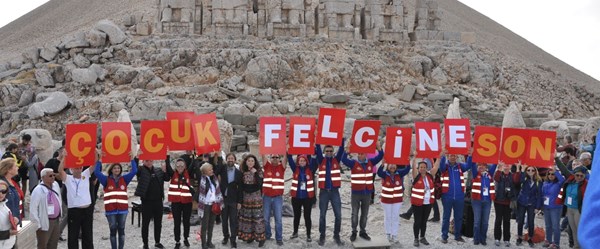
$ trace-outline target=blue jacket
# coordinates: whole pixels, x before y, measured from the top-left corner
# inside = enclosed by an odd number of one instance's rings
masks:
[[[543,197],[543,207],[546,208],[551,209],[562,208],[563,206],[564,205],[559,205],[555,203],[561,187],[565,180],[565,178],[560,174],[558,170],[554,172],[556,179],[554,182],[546,181],[544,182],[542,187]],[[547,198],[548,202],[545,202]]]
[[[465,195],[462,189],[460,178],[460,172],[464,173],[470,170],[471,159],[470,155],[467,159],[467,162],[463,163],[457,163],[453,165],[446,163],[446,158],[444,155],[441,159],[439,171],[443,174],[447,170],[449,173],[449,180],[450,182],[449,187],[449,191],[443,194],[441,198],[450,198],[456,200],[460,200],[464,199]]]
[[[531,187],[531,179],[527,178],[523,173],[519,172],[521,181],[520,180],[521,185],[521,189],[518,198],[518,204],[525,206],[533,205],[535,209],[541,209],[543,203],[542,190],[542,182],[535,182]]]
[[[377,174],[380,178],[384,179],[387,177],[391,177],[396,174],[400,175],[403,181],[404,176],[408,174],[411,168],[410,165],[396,165],[398,166],[395,172],[391,173],[387,170],[383,168],[385,167],[382,164],[378,169]]]
[[[600,243],[600,236],[597,235],[600,228],[600,213],[597,211],[600,210],[600,188],[600,184],[596,184],[600,181],[600,174],[596,172],[591,175],[589,183],[597,183],[587,185],[586,193],[584,197],[583,204],[586,208],[582,210],[577,236],[580,238],[584,238],[579,241],[581,248],[596,248]],[[596,147],[594,154],[597,157],[593,157],[592,167],[598,172],[600,168],[600,147]],[[597,134],[595,144],[600,143],[600,129]]]

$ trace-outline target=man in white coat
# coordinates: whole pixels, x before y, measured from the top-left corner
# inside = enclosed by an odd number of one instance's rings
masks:
[[[40,172],[42,183],[35,187],[31,195],[30,214],[30,218],[37,226],[36,236],[37,238],[37,249],[56,249],[58,244],[60,233],[59,223],[62,212],[60,189],[59,185],[55,181],[55,175],[52,169],[46,168]]]

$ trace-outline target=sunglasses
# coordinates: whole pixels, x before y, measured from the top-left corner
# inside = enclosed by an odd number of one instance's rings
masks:
[[[4,190],[0,190],[0,193],[5,194],[9,193],[8,192],[8,189],[2,189]]]
[[[272,156],[271,159],[278,159],[281,157],[277,156]]]
[[[332,153],[334,151],[332,150],[325,150],[326,153]]]
[[[583,177],[586,175],[580,174],[575,174],[575,177]]]
[[[53,174],[49,174],[51,175],[47,175],[45,176],[53,178],[56,176]]]

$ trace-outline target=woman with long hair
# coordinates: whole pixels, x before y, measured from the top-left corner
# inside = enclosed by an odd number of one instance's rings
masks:
[[[414,167],[412,172],[413,180],[413,184],[411,194],[411,204],[413,208],[414,216],[413,232],[414,234],[414,241],[413,245],[417,248],[420,244],[429,245],[429,243],[425,237],[427,222],[432,206],[432,204],[435,200],[435,195],[434,176],[437,172],[439,168],[441,160],[438,158],[434,164],[430,172],[427,171],[427,163],[423,161],[417,163],[413,163]]]
[[[543,246],[553,249],[560,247],[560,237],[561,233],[560,226],[560,221],[563,205],[557,204],[556,201],[561,187],[565,180],[565,178],[561,175],[557,169],[553,168],[548,170],[542,187],[543,197],[543,207],[545,224],[546,240]]]
[[[411,169],[410,165],[404,165],[400,168],[394,164],[390,164],[382,163],[382,164],[377,171],[377,175],[382,178],[382,191],[380,195],[381,199],[381,204],[384,210],[384,222],[387,239],[392,243],[398,243],[398,231],[400,223],[400,211],[402,207],[404,189],[403,188],[403,183],[404,177]]]
[[[517,240],[517,246],[521,246],[523,241],[523,228],[525,221],[525,216],[527,216],[527,223],[529,240],[527,241],[530,247],[535,247],[532,239],[534,235],[534,230],[535,210],[540,210],[542,206],[542,180],[538,172],[536,167],[532,166],[523,165],[519,162],[517,166],[519,170],[519,174],[521,189],[518,196],[517,203],[517,225],[518,223],[517,232],[518,237]]]
[[[137,164],[133,158],[131,161],[131,171],[123,176],[123,168],[121,164],[117,163],[111,164],[108,169],[108,177],[102,173],[102,164],[99,160],[96,164],[94,173],[100,183],[104,188],[104,195],[105,215],[109,224],[111,249],[123,249],[125,240],[125,226],[128,213],[128,200],[127,187],[137,172]],[[117,240],[117,233],[118,235],[118,243]]]
[[[7,196],[9,192],[9,185],[5,180],[0,180],[0,249],[9,248],[13,248],[16,242],[16,233],[17,235],[16,224],[18,223],[18,219],[12,215],[11,210],[6,206],[7,200]]]
[[[311,232],[312,222],[311,218],[312,204],[315,198],[315,189],[314,172],[316,171],[317,165],[316,160],[312,158],[310,159],[305,155],[298,155],[295,162],[292,156],[288,154],[288,161],[293,174],[292,185],[290,190],[290,194],[292,197],[292,205],[294,214],[293,229],[293,233],[290,239],[294,239],[298,237],[298,231],[301,215],[302,217],[302,209],[304,209],[304,218],[306,229],[307,242],[311,242]]]
[[[20,222],[23,217],[23,204],[24,194],[19,185],[13,178],[18,175],[18,167],[17,160],[13,158],[5,158],[0,161],[0,179],[8,183],[9,185],[9,192],[6,197],[7,201],[6,204],[11,211],[14,217],[18,218]]]
[[[261,191],[263,179],[263,172],[257,159],[256,156],[250,154],[245,157],[241,165],[241,169],[243,174],[242,185],[242,205],[239,214],[239,225],[238,238],[251,244],[255,240],[259,242],[259,247],[263,247],[266,239],[265,232],[265,224],[263,210],[262,194]]]

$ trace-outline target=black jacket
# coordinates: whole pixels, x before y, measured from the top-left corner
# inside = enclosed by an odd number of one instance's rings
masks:
[[[166,181],[164,182],[170,181],[170,177],[174,174],[172,168],[168,165],[166,168],[168,172],[163,172],[161,168],[153,167],[152,169],[148,169],[147,167],[142,164],[138,164],[138,169],[137,174],[138,184],[135,191],[135,195],[140,197],[145,198],[151,180],[153,176],[156,177],[159,182]],[[160,192],[155,194],[160,194],[162,200],[164,197],[164,184],[159,184]]]
[[[220,177],[220,188],[223,195],[224,201],[226,204],[237,203],[242,203],[242,187],[241,189],[242,183],[242,173],[239,169],[235,169],[234,177],[234,181],[228,184],[227,165],[219,168],[218,176]],[[224,195],[227,191],[227,196]]]

